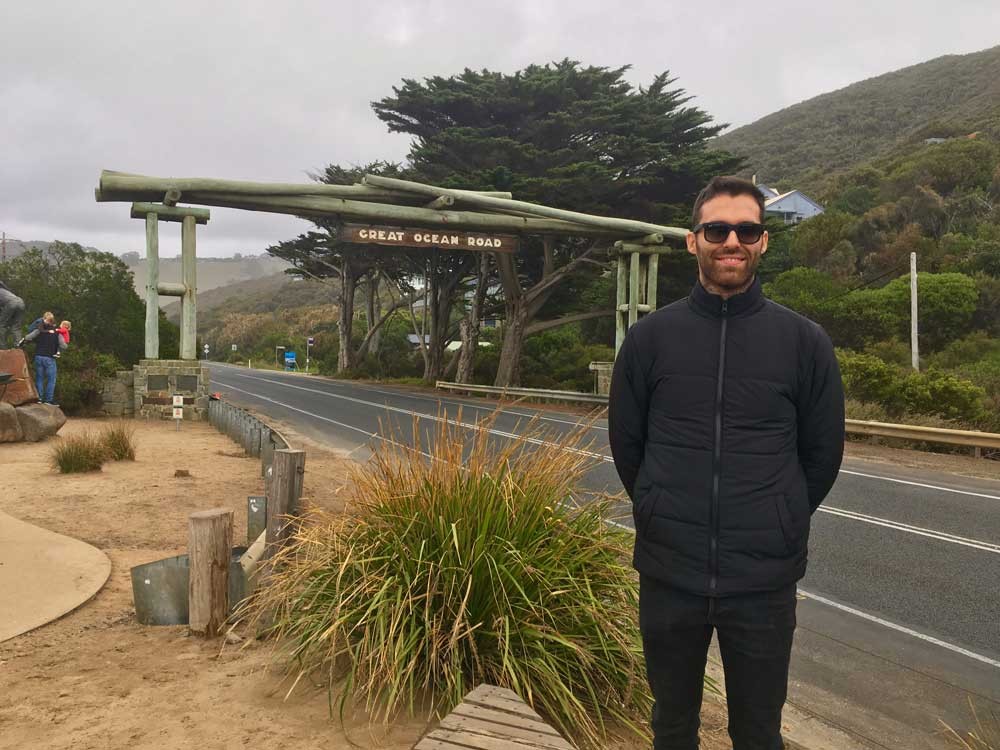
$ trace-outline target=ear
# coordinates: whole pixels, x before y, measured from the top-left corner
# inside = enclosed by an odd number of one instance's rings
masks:
[[[697,255],[697,234],[690,232],[686,236],[686,244],[687,250],[690,254]]]
[[[768,246],[768,242],[769,236],[767,231],[765,230],[762,236],[761,254],[766,253]]]

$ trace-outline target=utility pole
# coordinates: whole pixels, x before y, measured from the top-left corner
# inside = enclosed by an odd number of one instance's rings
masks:
[[[911,303],[911,363],[914,370],[919,371],[918,317],[918,299],[917,278],[916,253],[911,251],[910,258],[910,281]]]
[[[2,234],[2,240],[0,240],[0,262],[6,262],[6,236],[4,231]]]

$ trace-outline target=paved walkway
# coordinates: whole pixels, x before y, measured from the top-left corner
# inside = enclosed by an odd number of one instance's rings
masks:
[[[111,572],[111,562],[103,552],[85,543],[24,522],[0,511],[0,641],[6,640],[50,622],[73,610],[91,598],[103,587]]]

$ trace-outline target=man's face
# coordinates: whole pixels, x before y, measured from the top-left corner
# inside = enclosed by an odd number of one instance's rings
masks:
[[[727,297],[740,293],[750,286],[761,258],[767,247],[768,235],[765,231],[759,240],[751,244],[740,243],[735,231],[729,233],[725,240],[715,243],[707,241],[703,231],[686,235],[687,250],[698,259],[700,281],[707,291]],[[733,225],[744,223],[759,223],[761,219],[758,203],[749,195],[730,196],[723,194],[706,201],[702,206],[699,219],[699,223],[723,222]]]

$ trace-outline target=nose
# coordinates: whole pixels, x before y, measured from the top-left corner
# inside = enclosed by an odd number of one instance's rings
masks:
[[[737,236],[736,229],[731,229],[727,237],[723,244],[724,248],[735,249],[740,249],[741,244]]]

